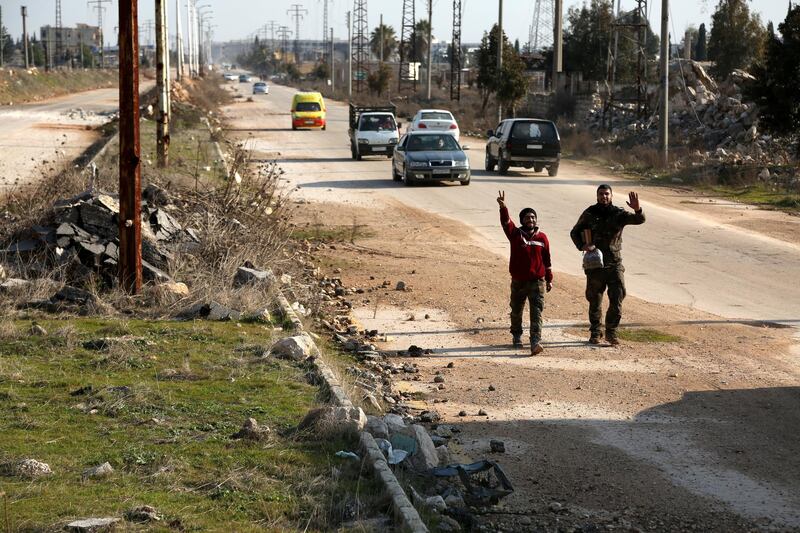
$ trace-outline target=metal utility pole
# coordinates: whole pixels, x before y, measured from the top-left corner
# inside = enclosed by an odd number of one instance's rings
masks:
[[[60,60],[62,56],[63,52],[63,38],[64,40],[62,17],[61,0],[56,0],[55,5],[55,9],[56,21],[55,25],[56,37],[56,61]]]
[[[333,34],[333,26],[330,29],[330,59],[331,81],[331,91],[335,96],[335,79],[336,75],[335,68],[334,47]]]
[[[196,72],[193,57],[194,48],[193,13],[193,0],[188,0],[186,5],[187,9],[187,51],[188,73],[190,78],[193,78]]]
[[[663,167],[666,168],[669,162],[668,144],[669,102],[669,33],[668,29],[669,17],[669,0],[662,0],[660,61],[661,71],[661,103],[659,127],[659,140]]]
[[[352,14],[349,10],[346,14],[348,33],[348,99],[352,98],[352,28]]]
[[[166,168],[169,163],[169,146],[170,142],[169,123],[169,100],[170,84],[168,66],[169,45],[168,47],[166,0],[155,0],[156,32],[156,69],[158,100],[157,133],[157,164],[159,168]]]
[[[126,2],[119,2],[119,73],[120,82],[119,97],[120,109],[119,132],[120,139],[119,228],[119,282],[121,287],[129,293],[135,294],[140,293],[142,282],[141,239],[141,150],[140,146],[138,28],[138,0],[130,0]]]
[[[327,38],[329,25],[328,24],[328,0],[323,0],[323,56],[327,52],[328,48]]]
[[[499,0],[498,24],[497,47],[497,77],[501,76],[502,68],[502,57],[504,45],[503,26],[503,0]],[[503,109],[502,105],[498,100],[498,123],[503,120]]]
[[[101,68],[104,68],[104,43],[103,20],[103,13],[106,8],[102,5],[105,3],[111,3],[111,0],[90,0],[86,3],[98,12],[98,26],[100,50]],[[138,27],[137,29],[137,36],[138,34]],[[138,43],[137,48],[138,50]]]
[[[563,0],[555,0],[555,8],[553,29],[554,33],[553,52],[553,66],[551,83],[553,92],[559,92],[559,75],[563,70]]]
[[[292,31],[286,26],[280,26],[277,33],[281,41],[281,55],[284,62],[288,64],[287,56],[288,42],[288,38],[292,35]]]
[[[427,43],[427,65],[426,96],[427,100],[431,100],[432,82],[432,71],[433,67],[432,60],[432,0],[428,0],[428,20]]]
[[[4,67],[4,56],[5,40],[5,36],[3,31],[2,14],[2,6],[0,6],[0,68]]]
[[[379,59],[380,63],[384,63],[384,40],[383,17],[382,12],[380,16],[379,29]]]
[[[453,25],[450,64],[451,62],[450,85],[450,100],[460,100],[461,76],[461,26],[462,4],[462,0],[453,0]]]
[[[308,10],[304,9],[302,4],[292,4],[292,7],[287,12],[294,20],[296,25],[294,38],[294,45],[295,63],[300,63],[300,50],[299,39],[300,21],[303,20],[305,14],[308,14]]]
[[[529,29],[529,37],[528,48],[531,53],[538,51],[544,50],[552,46],[554,37],[553,25],[554,23],[555,0],[536,0],[532,23]]]
[[[26,20],[27,18],[27,6],[21,6],[21,13],[23,25],[23,42],[24,52],[25,68],[28,69],[30,68],[29,56],[28,47],[28,40]]]
[[[415,33],[415,0],[404,0],[403,3],[401,33],[401,37],[399,45],[400,58],[400,62],[398,74],[398,92],[402,92],[404,87],[413,84],[413,91],[416,92],[416,75],[412,75],[412,71],[410,63],[416,61],[416,40],[414,37]]]
[[[355,90],[358,94],[363,91],[368,74],[368,65],[367,65],[369,49],[368,33],[367,10],[367,0],[355,0],[353,40],[353,48],[352,55],[354,59],[355,69],[354,75],[356,79]]]
[[[175,0],[176,12],[176,44],[177,66],[177,81],[182,81],[184,74],[183,42],[181,27],[181,21],[180,0]]]

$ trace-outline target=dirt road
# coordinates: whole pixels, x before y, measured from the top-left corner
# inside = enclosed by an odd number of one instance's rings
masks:
[[[118,110],[118,88],[111,88],[88,91],[33,104],[19,104],[0,108],[0,175],[0,192],[35,179],[43,173],[50,173],[57,170],[85,151],[99,136],[96,127],[108,122],[111,115]],[[153,81],[142,81],[141,91],[145,92],[153,86]]]
[[[411,344],[431,348],[430,356],[412,359],[421,373],[396,387],[421,395],[417,407],[437,409],[444,421],[462,429],[452,447],[473,458],[492,457],[504,466],[518,490],[481,522],[492,527],[521,530],[590,524],[664,531],[699,530],[800,529],[800,448],[796,437],[800,424],[800,369],[794,328],[800,318],[800,249],[798,219],[695,197],[679,191],[638,185],[578,163],[563,162],[559,177],[515,171],[504,177],[482,172],[483,144],[468,140],[474,174],[470,187],[439,185],[407,188],[392,181],[386,158],[351,161],[347,144],[345,107],[330,102],[328,132],[291,131],[288,112],[291,90],[273,85],[270,95],[227,107],[230,134],[246,141],[258,158],[279,160],[303,204],[297,208],[299,225],[351,228],[357,239],[329,251],[320,261],[353,288],[354,313],[365,327],[387,333],[386,350],[403,350]],[[630,331],[656,330],[673,337],[599,348],[586,345],[586,309],[578,254],[568,240],[568,232],[581,210],[593,202],[596,184],[611,181],[620,202],[623,190],[638,189],[648,218],[646,225],[626,229],[624,251],[629,294],[623,320]],[[495,196],[502,188],[513,212],[534,205],[553,245],[556,288],[547,296],[543,355],[533,358],[507,344],[507,246],[499,226]],[[489,438],[505,440],[505,455],[489,453]],[[399,279],[412,290],[391,291]],[[446,379],[441,387],[432,380],[437,372]]]

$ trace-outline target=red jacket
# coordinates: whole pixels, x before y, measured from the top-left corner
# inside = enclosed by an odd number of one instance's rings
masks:
[[[513,280],[522,281],[541,279],[548,281],[553,280],[549,242],[547,236],[536,227],[530,235],[525,230],[517,227],[510,218],[507,207],[500,207],[500,214],[501,224],[510,244],[510,252],[509,271]]]

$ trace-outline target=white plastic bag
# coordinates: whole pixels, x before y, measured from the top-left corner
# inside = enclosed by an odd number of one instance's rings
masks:
[[[585,252],[583,256],[583,270],[591,270],[604,267],[603,255],[601,250],[598,248],[594,248],[593,250]]]

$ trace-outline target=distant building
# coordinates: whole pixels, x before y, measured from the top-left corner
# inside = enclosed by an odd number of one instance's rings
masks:
[[[99,27],[80,23],[73,28],[67,27],[60,28],[48,25],[44,26],[40,28],[40,40],[44,43],[45,47],[52,45],[54,51],[58,49],[60,40],[61,52],[67,56],[72,57],[76,57],[80,55],[80,46],[83,45],[93,49],[99,49],[100,45],[100,34]]]

